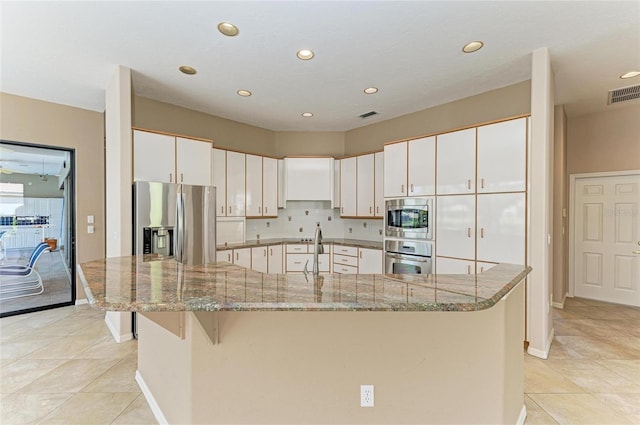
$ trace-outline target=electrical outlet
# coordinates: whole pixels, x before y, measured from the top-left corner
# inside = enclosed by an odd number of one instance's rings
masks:
[[[372,385],[361,385],[361,407],[374,407],[374,386]]]

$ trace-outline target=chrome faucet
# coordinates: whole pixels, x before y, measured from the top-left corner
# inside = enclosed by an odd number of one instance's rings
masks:
[[[324,254],[324,249],[322,243],[322,232],[320,227],[320,223],[317,223],[314,240],[313,275],[315,276],[319,275],[319,266],[318,262],[319,258],[319,254]]]

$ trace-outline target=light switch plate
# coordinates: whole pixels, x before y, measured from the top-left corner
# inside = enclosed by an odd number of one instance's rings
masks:
[[[94,215],[88,215],[87,218],[87,223],[89,224],[93,224],[94,222]]]
[[[93,234],[95,230],[93,225],[88,225],[87,228],[87,233],[92,234]]]

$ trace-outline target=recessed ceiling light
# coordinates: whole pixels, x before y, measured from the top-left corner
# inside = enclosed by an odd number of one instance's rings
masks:
[[[369,87],[364,89],[364,93],[369,94],[374,94],[378,92],[378,88],[374,87]]]
[[[238,90],[237,93],[238,95],[243,97],[247,97],[252,95],[251,91],[247,90]]]
[[[309,112],[306,112],[302,113],[302,116],[305,117],[312,117],[313,115],[313,113]]]
[[[483,47],[484,43],[481,41],[472,41],[464,46],[461,50],[465,53],[471,53],[477,51]]]
[[[636,77],[640,75],[640,71],[630,71],[620,76],[621,79],[626,79]]]
[[[239,29],[233,24],[226,22],[220,22],[217,27],[218,29],[223,35],[232,37],[237,35],[239,33]]]
[[[194,68],[190,66],[180,66],[179,69],[182,73],[189,75],[195,75],[197,72],[198,71]]]
[[[315,54],[314,53],[313,51],[306,49],[302,49],[297,52],[297,57],[302,60],[309,60],[313,58]]]

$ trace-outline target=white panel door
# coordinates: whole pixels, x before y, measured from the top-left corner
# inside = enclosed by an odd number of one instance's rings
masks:
[[[513,192],[526,190],[526,145],[527,127],[526,118],[512,120],[478,127],[477,144],[478,155],[477,164],[478,192]]]
[[[134,181],[149,181],[171,183],[175,183],[175,137],[166,135],[136,130],[133,131],[133,153]]]
[[[357,161],[357,177],[356,181],[357,199],[357,215],[364,217],[372,217],[374,213],[375,192],[374,185],[374,154],[369,154],[356,157]]]
[[[355,157],[341,159],[341,216],[350,216],[352,217],[357,215],[357,211],[356,207],[357,203],[356,196],[357,198],[357,182],[356,178],[357,161]]]
[[[640,255],[633,253],[639,249],[640,235],[640,175],[630,176],[585,178],[576,180],[575,189],[574,224],[574,274],[576,296],[629,305],[640,306]]]
[[[263,216],[277,217],[278,199],[278,159],[263,157],[263,182],[262,180],[263,188],[262,196],[263,208]]]
[[[466,260],[442,257],[436,257],[436,274],[475,274],[475,262],[470,260]]]
[[[384,156],[384,152],[376,152],[374,155],[374,206],[375,204],[374,212],[374,216],[379,217],[383,217],[385,204],[384,197],[384,192],[383,188],[384,182],[383,178]]]
[[[250,154],[246,154],[246,216],[251,217],[262,216],[262,185],[263,181],[262,157]]]
[[[251,248],[251,266],[252,270],[263,273],[268,273],[268,249],[267,245],[262,247],[257,247]]]
[[[273,274],[283,274],[283,245],[272,245],[268,247],[268,273]]]
[[[525,264],[525,237],[526,231],[525,220],[526,214],[525,193],[514,193],[486,194],[477,196],[477,260],[482,261],[500,263]]]
[[[435,153],[435,137],[428,137],[414,140],[408,141],[408,195],[413,196],[434,195],[435,193],[436,162]]]
[[[178,137],[176,140],[176,168],[177,182],[185,184],[207,186],[211,185],[212,180],[211,173],[211,150],[212,146],[210,142],[182,138]]]
[[[216,260],[219,262],[224,262],[233,263],[233,250],[217,250],[216,255]]]
[[[217,216],[227,216],[226,199],[226,151],[219,149],[212,149],[212,183],[216,188],[216,198]]]
[[[407,142],[401,142],[384,146],[384,197],[396,197],[407,196],[406,185],[407,187]]]
[[[251,267],[251,254],[252,248],[242,248],[240,249],[233,249],[233,264],[250,269]]]
[[[437,194],[456,194],[475,193],[476,135],[476,128],[469,129],[452,132],[437,136]]]
[[[358,273],[363,274],[383,274],[383,254],[382,250],[374,249],[363,248],[359,248],[359,252]]]
[[[227,151],[226,174],[227,191],[226,196],[226,216],[245,216],[245,154],[229,151]]]
[[[475,206],[475,195],[458,195],[454,196],[443,196],[437,198],[436,217],[436,245],[437,255],[457,258],[475,260],[475,237],[476,233],[475,222],[476,215]]]

